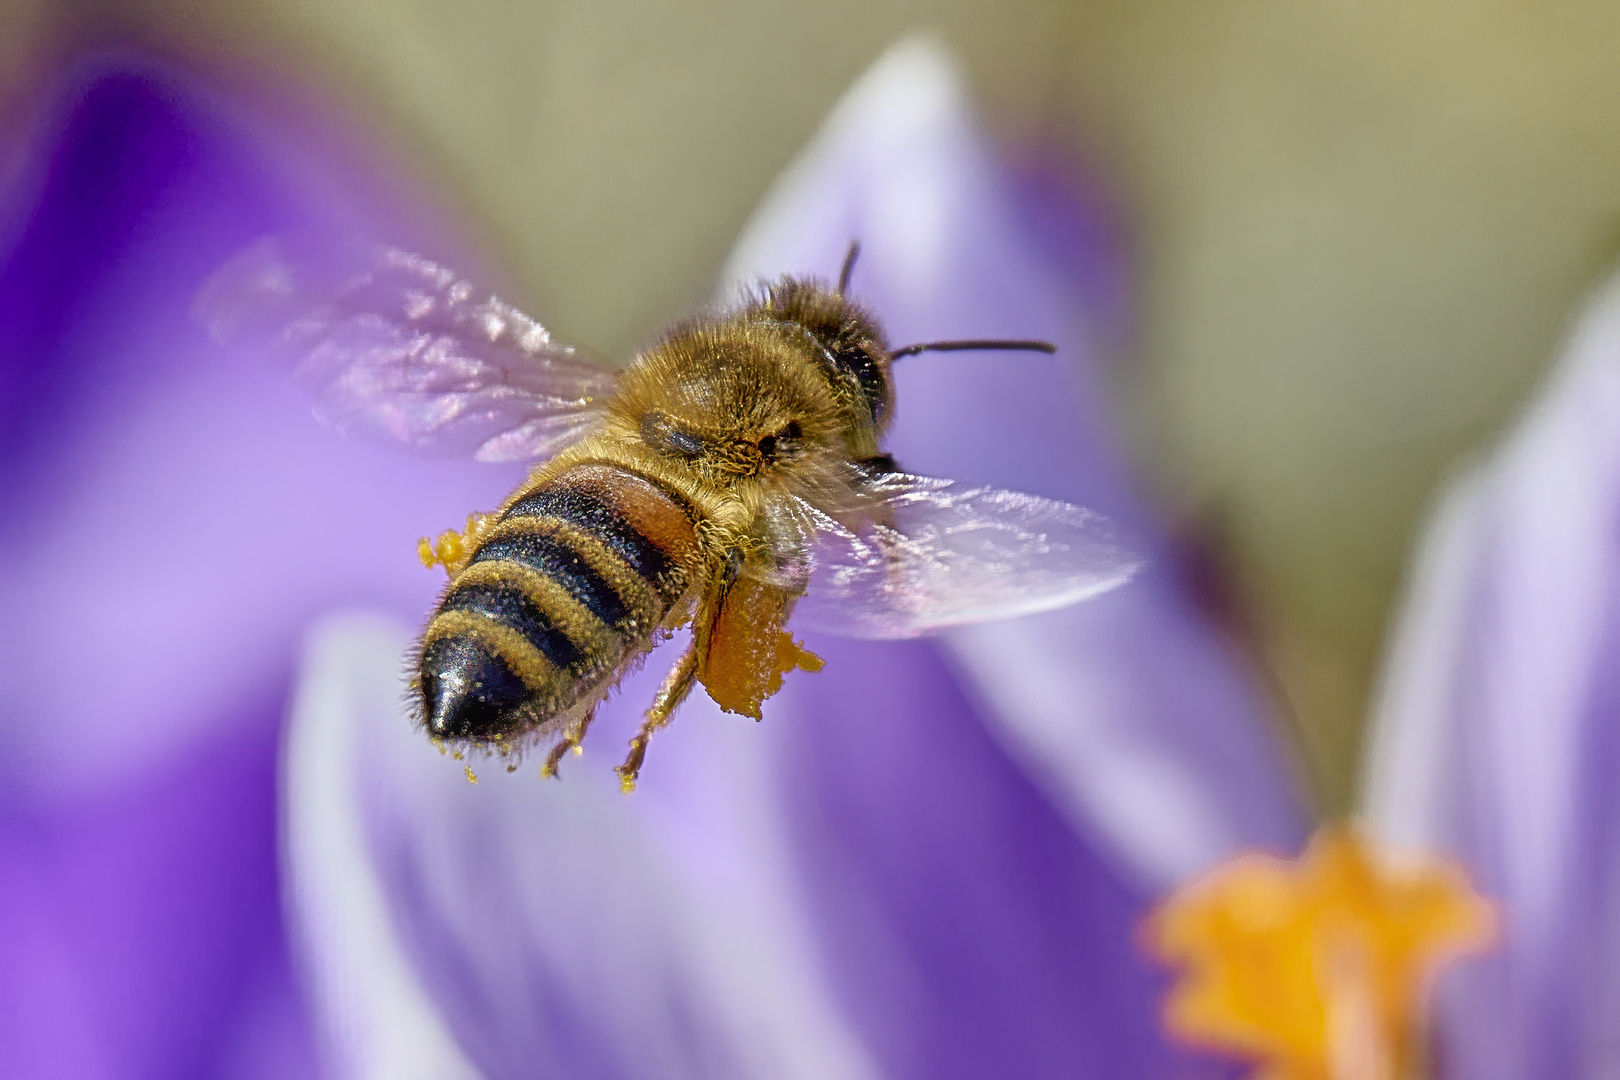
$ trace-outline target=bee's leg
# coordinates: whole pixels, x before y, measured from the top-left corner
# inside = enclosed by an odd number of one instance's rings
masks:
[[[540,772],[541,778],[553,778],[558,776],[558,766],[562,757],[571,749],[577,754],[582,753],[582,742],[594,717],[596,706],[592,705],[567,731],[564,736],[549,752]]]
[[[723,608],[738,578],[744,559],[741,549],[733,548],[727,551],[718,571],[711,580],[700,610],[708,614],[694,620],[694,646],[697,653],[707,662],[716,618]]]
[[[674,712],[689,693],[693,685],[698,665],[697,645],[694,639],[665,678],[638,733],[630,742],[630,751],[624,763],[616,771],[620,776],[622,790],[627,793],[634,790],[637,778],[644,759],[647,745],[652,733],[668,724]]]

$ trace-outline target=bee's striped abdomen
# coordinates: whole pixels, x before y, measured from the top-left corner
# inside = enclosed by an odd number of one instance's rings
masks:
[[[690,515],[671,496],[643,477],[610,465],[581,465],[568,470],[517,497],[482,538],[468,565],[456,578],[425,633],[420,674],[423,714],[431,733],[442,738],[496,741],[517,735],[569,709],[619,667],[633,649],[645,642],[686,588],[697,542]]]

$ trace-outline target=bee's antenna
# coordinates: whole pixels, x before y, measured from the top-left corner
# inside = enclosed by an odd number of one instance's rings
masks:
[[[1057,351],[1056,346],[1049,342],[1037,340],[1013,340],[973,339],[918,343],[893,350],[888,354],[890,361],[927,351],[1031,351],[1051,354]]]
[[[843,262],[839,276],[837,291],[839,295],[844,295],[847,291],[856,261],[860,251],[860,245],[858,240],[853,239]]]

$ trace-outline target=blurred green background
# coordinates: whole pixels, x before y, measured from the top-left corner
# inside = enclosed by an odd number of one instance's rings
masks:
[[[1353,798],[1357,744],[1408,549],[1436,483],[1515,414],[1555,352],[1572,308],[1612,255],[1620,217],[1620,6],[1596,3],[1214,0],[758,3],[513,0],[102,2],[7,0],[0,15],[0,181],[16,169],[50,73],[66,58],[107,41],[132,41],[228,80],[294,85],[378,136],[470,238],[507,263],[517,296],[568,339],[618,354],[709,294],[732,239],[777,173],[807,139],[841,91],[903,31],[929,27],[945,36],[970,74],[987,127],[1015,156],[1041,146],[1082,164],[1117,215],[1132,268],[1133,322],[1116,380],[1128,438],[1171,519],[1204,523],[1287,710],[1297,721],[1324,810],[1343,811]]]

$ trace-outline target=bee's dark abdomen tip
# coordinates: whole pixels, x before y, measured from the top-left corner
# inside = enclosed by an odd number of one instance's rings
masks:
[[[435,738],[453,740],[487,740],[505,734],[514,727],[513,713],[528,700],[529,690],[500,657],[470,638],[448,637],[430,642],[424,653],[421,682],[424,718],[428,732]]]

